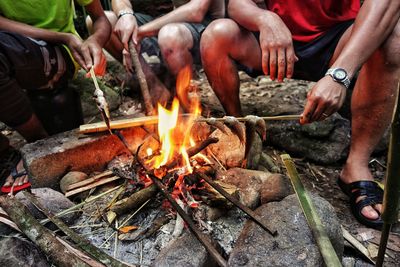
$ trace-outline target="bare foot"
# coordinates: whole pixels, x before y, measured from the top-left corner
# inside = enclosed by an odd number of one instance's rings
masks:
[[[20,186],[28,182],[28,176],[29,175],[25,174],[25,169],[23,165],[23,161],[21,160],[20,160],[17,165],[16,167],[16,171],[15,175],[13,172],[7,177],[5,182],[3,186],[5,187],[16,186]],[[15,176],[16,177],[15,180],[14,179]]]

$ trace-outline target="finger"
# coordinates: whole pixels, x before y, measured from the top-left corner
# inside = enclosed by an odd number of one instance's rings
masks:
[[[262,54],[262,67],[264,75],[268,76],[269,74],[269,51],[264,51]]]
[[[100,62],[101,64],[102,56],[102,51],[96,47],[92,46],[89,47],[90,52],[90,56],[91,56],[94,68],[99,68]]]
[[[290,47],[286,49],[286,77],[290,79],[291,78],[292,78],[294,70],[294,63],[298,60],[297,57],[296,57],[292,46],[290,46]]]
[[[328,113],[327,107],[326,103],[319,102],[311,118],[312,121],[320,121],[325,119],[331,115],[331,113]]]
[[[268,52],[270,52],[269,57],[269,62],[270,78],[275,81],[277,69],[277,51],[274,49],[272,49]]]
[[[90,50],[86,48],[84,49],[82,49],[82,54],[85,62],[86,70],[88,70],[93,67],[93,62],[90,52]]]
[[[306,124],[312,122],[311,118],[313,114],[315,109],[317,106],[315,102],[310,100],[307,100],[307,102],[303,112],[301,116],[300,123],[302,124]]]
[[[123,56],[123,65],[125,66],[126,70],[132,73],[133,71],[132,60],[129,52],[125,49],[124,48],[122,52]]]
[[[135,45],[139,44],[138,43],[138,38],[137,40],[138,32],[138,27],[134,27],[132,35],[132,39]]]
[[[278,57],[277,61],[278,65],[278,72],[277,76],[278,82],[283,82],[284,76],[285,78],[286,64],[286,56],[285,49],[281,48],[278,51]]]
[[[84,58],[81,56],[82,55],[75,50],[72,50],[71,52],[76,62],[86,71],[88,71],[88,67],[87,69],[86,64]]]

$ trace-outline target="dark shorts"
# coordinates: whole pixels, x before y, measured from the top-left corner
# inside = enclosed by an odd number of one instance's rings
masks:
[[[201,64],[200,51],[200,39],[203,32],[207,26],[211,21],[207,16],[202,23],[183,23],[190,31],[192,35],[193,39],[193,49],[192,47],[191,52],[195,64]],[[142,51],[146,52],[149,56],[156,55],[161,58],[161,54],[160,49],[158,45],[156,36],[149,38],[144,38],[142,42],[141,47]],[[143,14],[139,13],[135,13],[136,18],[139,26],[140,26],[153,20],[154,18],[148,15]]]
[[[300,59],[295,64],[293,78],[313,81],[317,81],[323,77],[329,67],[329,63],[333,55],[337,45],[344,32],[352,25],[354,21],[350,21],[342,22],[331,29],[323,35],[310,42],[306,43],[294,41],[293,43],[296,55]],[[262,70],[255,70],[239,64],[239,69],[244,71],[253,77],[255,77],[263,74]],[[258,41],[258,36],[256,36]]]
[[[33,112],[28,98],[25,92],[40,91],[50,91],[64,86],[73,75],[75,68],[69,55],[63,46],[56,46],[45,42],[32,39],[15,33],[0,31],[0,121],[1,121],[12,127],[20,125],[25,122],[32,116]]]

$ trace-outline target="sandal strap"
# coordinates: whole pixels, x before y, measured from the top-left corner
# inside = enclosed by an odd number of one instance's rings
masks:
[[[369,199],[372,201],[377,202],[374,204],[381,204],[383,199],[383,195],[384,191],[382,189],[376,182],[372,181],[359,181],[350,184],[351,190],[351,198],[355,200],[359,197],[365,197],[365,199]]]

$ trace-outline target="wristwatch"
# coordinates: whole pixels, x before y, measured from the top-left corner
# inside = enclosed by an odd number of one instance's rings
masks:
[[[348,89],[350,85],[351,81],[345,69],[341,68],[331,68],[329,69],[328,69],[325,75],[326,77],[327,75],[331,76],[334,81],[339,83],[345,86],[346,89]]]

